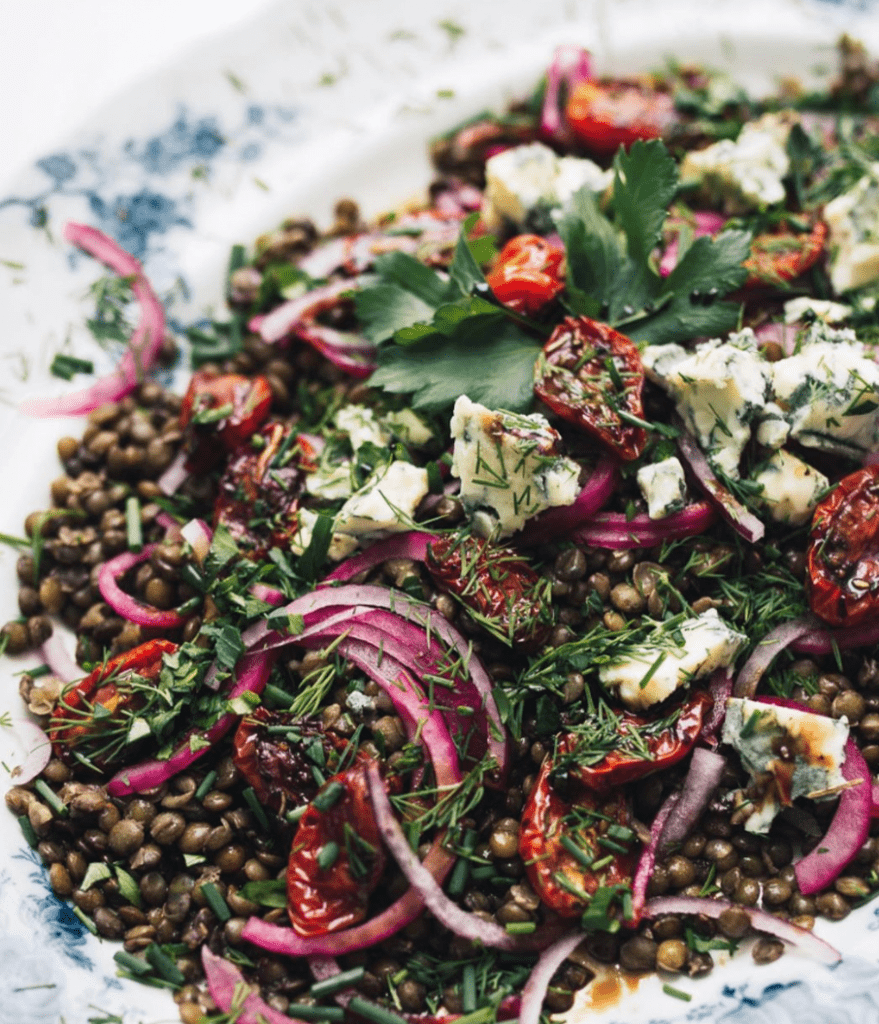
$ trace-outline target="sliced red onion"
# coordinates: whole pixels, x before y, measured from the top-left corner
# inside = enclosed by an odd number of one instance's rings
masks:
[[[567,534],[594,517],[609,499],[615,488],[617,461],[603,455],[578,496],[571,505],[550,508],[531,519],[514,539],[517,544],[523,546],[544,543],[551,538]]]
[[[692,504],[683,510],[659,519],[651,519],[644,513],[629,519],[622,513],[599,513],[570,534],[570,539],[579,544],[618,550],[652,547],[666,541],[701,534],[716,520],[715,509],[707,501]]]
[[[757,645],[743,666],[736,679],[733,692],[736,697],[753,697],[762,676],[779,653],[802,637],[813,634],[819,622],[813,616],[808,615],[786,622],[770,631]]]
[[[143,626],[158,628],[175,628],[185,623],[186,617],[173,610],[162,610],[140,603],[132,596],[124,592],[118,585],[116,580],[134,567],[148,561],[158,544],[146,545],[140,553],[125,552],[105,562],[99,571],[98,580],[98,588],[104,600],[118,615],[127,620]]]
[[[871,801],[871,817],[875,818],[879,816],[879,782],[873,782],[872,786]]]
[[[699,210],[693,211],[690,218],[678,218],[670,217],[666,222],[666,229],[674,230],[678,226],[689,226],[692,231],[692,237],[712,236],[721,231],[726,221],[726,217],[714,211]],[[661,276],[668,276],[677,265],[680,242],[679,232],[676,230],[660,259],[658,268]]]
[[[230,961],[213,953],[206,944],[202,946],[202,963],[209,992],[217,1007],[237,1024],[305,1024],[300,1020],[274,1009],[259,996],[257,987],[246,982],[240,970]]]
[[[795,638],[790,646],[796,653],[812,656],[830,654],[836,649],[843,650],[879,644],[879,618],[878,620],[858,626],[829,629],[817,620],[812,620],[814,629]]]
[[[51,741],[43,729],[29,718],[15,722],[15,733],[22,741],[25,751],[24,758],[20,765],[16,766],[11,774],[16,785],[22,785],[31,781],[41,773],[51,758],[52,752]]]
[[[710,466],[707,459],[692,436],[682,431],[677,440],[679,452],[691,470],[699,486],[716,507],[721,516],[742,536],[751,543],[759,541],[765,533],[765,526],[760,520],[734,497],[719,481]]]
[[[718,744],[718,733],[725,719],[727,699],[732,695],[733,687],[733,682],[731,674],[727,668],[718,668],[711,676],[709,680],[709,690],[712,700],[712,704],[709,715],[703,720],[702,728],[699,734],[699,739],[708,744],[713,748]]]
[[[161,491],[169,497],[175,495],[190,474],[187,468],[187,453],[182,449],[176,455],[172,461],[159,477],[156,482]]]
[[[376,542],[363,551],[339,564],[324,580],[323,584],[349,581],[360,574],[392,558],[406,558],[423,563],[426,557],[428,544],[437,539],[437,534],[421,531],[407,531]]]
[[[719,784],[727,763],[725,757],[706,748],[697,747],[693,752],[689,768],[682,787],[679,798],[673,805],[661,831],[658,847],[660,853],[684,840],[706,807],[712,794]]]
[[[189,545],[195,558],[199,565],[203,564],[210,550],[213,537],[213,532],[211,528],[203,519],[191,519],[180,530],[181,536]]]
[[[548,68],[545,94],[541,112],[540,129],[543,135],[552,140],[565,140],[569,134],[562,107],[563,100],[562,91],[564,86],[568,93],[581,81],[589,81],[593,78],[590,54],[584,49],[571,45],[561,45],[556,48],[552,62]]]
[[[716,920],[727,910],[733,909],[746,912],[755,930],[770,934],[798,948],[822,963],[833,964],[839,962],[841,956],[837,950],[812,932],[763,910],[734,903],[725,899],[679,896],[653,897],[644,908],[645,916],[654,918],[668,914],[677,915],[702,915]]]
[[[782,322],[770,322],[759,327],[754,331],[759,345],[764,346],[771,343],[780,345],[785,354],[789,356],[793,353],[797,337],[804,325],[800,323],[789,324]]]
[[[582,931],[575,931],[559,939],[543,951],[531,972],[523,989],[519,1014],[519,1024],[539,1024],[544,1001],[552,978],[557,970],[586,937]]]
[[[20,404],[21,411],[32,416],[83,415],[104,403],[118,401],[133,390],[142,381],[158,355],[165,336],[165,316],[162,306],[143,272],[141,264],[104,233],[90,226],[71,222],[65,226],[64,239],[102,262],[121,277],[131,279],[133,292],[140,305],[140,319],[115,370],[85,389],[55,398],[30,399]]]
[[[142,792],[156,787],[188,768],[235,725],[241,716],[231,713],[225,713],[207,730],[195,730],[182,741],[167,760],[153,759],[122,769],[108,782],[107,789],[111,796],[123,796]],[[236,667],[236,680],[228,695],[230,702],[246,692],[261,694],[271,673],[273,657],[264,651],[244,655]]]
[[[67,683],[82,678],[84,674],[67,645],[65,639],[56,629],[45,642],[39,647],[39,654],[43,661],[62,682]]]
[[[632,897],[633,923],[640,921],[646,902],[647,889],[655,868],[656,857],[663,829],[667,820],[680,798],[680,794],[673,792],[665,800],[657,813],[651,826],[649,841],[642,851],[632,882]]]

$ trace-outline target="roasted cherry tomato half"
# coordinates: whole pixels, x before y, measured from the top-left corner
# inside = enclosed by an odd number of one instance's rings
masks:
[[[132,683],[135,677],[139,682],[154,680],[161,672],[163,657],[177,649],[177,644],[163,639],[155,639],[140,645],[109,660],[96,668],[87,676],[64,691],[52,716],[48,732],[56,756],[69,761],[73,749],[106,733],[123,710],[133,710],[144,703],[143,697]],[[89,758],[97,767],[112,762],[113,758],[94,756]]]
[[[529,882],[544,904],[561,916],[574,918],[589,907],[589,899],[599,888],[630,884],[637,864],[636,839],[631,827],[632,817],[624,793],[619,790],[605,797],[573,784],[577,792],[572,800],[553,786],[554,760],[548,757],[544,761],[522,814],[519,836],[519,854],[525,864]]]
[[[302,936],[319,935],[349,927],[362,921],[366,915],[369,896],[375,888],[384,868],[385,858],[381,836],[373,815],[367,780],[368,757],[364,753],[347,769],[331,777],[303,813],[293,840],[287,870],[288,911],[294,930]]]
[[[535,393],[559,417],[587,431],[600,441],[610,452],[627,461],[635,460],[644,449],[647,440],[646,429],[623,418],[622,413],[643,421],[642,393],[645,377],[642,360],[637,346],[628,338],[606,324],[582,316],[565,318],[546,343],[535,368]]]
[[[493,268],[486,278],[496,298],[514,311],[527,315],[534,315],[562,291],[565,286],[559,275],[564,256],[563,251],[554,247],[545,239],[537,235],[527,234],[514,237],[503,247]]]
[[[259,444],[250,443],[240,446],[230,457],[219,483],[214,510],[214,526],[222,525],[227,528],[246,557],[253,559],[263,558],[271,546],[289,550],[292,539],[298,530],[299,500],[304,473],[314,468],[314,450],[305,438],[289,435],[289,431],[279,422],[264,429],[258,436]]]
[[[594,763],[588,764],[577,756],[579,742],[575,733],[566,734],[558,739],[556,765],[568,762],[568,773],[584,786],[597,793],[606,793],[616,787],[644,777],[678,762],[691,751],[702,729],[703,723],[712,706],[712,698],[706,693],[700,691],[691,696],[681,707],[674,721],[660,728],[648,718],[625,712],[619,716],[617,731],[620,737],[619,746]],[[639,741],[629,743],[626,739],[636,737]]]
[[[240,721],[233,738],[233,762],[245,780],[253,789],[259,801],[278,813],[312,799],[317,794],[314,767],[320,767],[325,775],[334,773],[344,752],[348,747],[348,739],[325,729],[317,718],[293,717],[290,713],[259,707]],[[315,756],[315,743],[319,751]]]
[[[204,471],[219,462],[223,452],[233,452],[259,430],[268,417],[272,400],[271,387],[264,376],[247,377],[237,374],[216,375],[205,371],[195,371],[181,406],[179,423],[189,434],[189,469],[196,471]]]
[[[646,140],[661,137],[677,119],[672,95],[638,83],[582,81],[573,88],[566,104],[566,119],[575,136],[592,151],[601,155],[612,155],[620,146],[628,147],[637,140]]]
[[[528,652],[539,647],[548,639],[553,624],[545,592],[545,582],[531,565],[514,549],[487,544],[484,539],[468,535],[462,536],[444,535],[429,544],[425,565],[436,585],[455,597],[495,634],[517,649]]]
[[[832,626],[857,626],[874,620],[879,613],[879,466],[869,466],[849,475],[817,506],[813,516],[807,559],[807,594],[812,611]]]
[[[786,226],[777,231],[756,236],[751,243],[751,253],[744,263],[749,275],[745,284],[749,287],[764,285],[782,285],[795,279],[814,266],[824,251],[828,233],[827,225],[819,221],[807,232],[797,232]]]

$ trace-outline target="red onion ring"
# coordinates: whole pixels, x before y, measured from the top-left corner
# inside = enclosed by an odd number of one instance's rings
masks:
[[[840,962],[841,956],[836,949],[810,931],[795,925],[766,911],[737,904],[725,899],[679,896],[652,898],[644,907],[644,915],[653,918],[667,914],[682,915],[703,915],[716,920],[724,911],[731,909],[746,912],[755,930],[770,934],[800,949],[822,963],[833,964]]]
[[[709,714],[703,722],[699,738],[713,748],[717,747],[718,741],[717,734],[725,718],[726,712],[726,701],[732,694],[733,680],[728,668],[719,668],[711,676],[709,682],[709,690],[712,700],[712,704]]]
[[[15,734],[21,739],[25,748],[24,758],[21,763],[14,768],[11,774],[15,785],[23,785],[35,779],[43,770],[50,761],[52,753],[51,741],[43,729],[30,719],[24,719],[15,722]]]
[[[39,654],[45,664],[49,666],[55,676],[66,684],[83,677],[84,673],[71,653],[64,639],[58,632],[54,631],[49,637],[39,648]]]
[[[813,632],[818,624],[815,616],[806,616],[784,623],[770,631],[758,644],[741,669],[736,679],[733,691],[735,697],[753,697],[761,677],[779,653],[800,638]]]
[[[347,582],[359,575],[392,558],[406,558],[423,563],[426,557],[428,544],[437,539],[437,534],[421,531],[408,531],[377,541],[365,550],[342,562],[323,580],[321,586],[338,582]]]
[[[594,517],[606,503],[613,492],[616,482],[617,461],[608,456],[602,456],[577,498],[571,505],[550,508],[532,518],[514,538],[515,543],[522,546],[545,543],[548,538],[569,533]]]
[[[792,650],[799,654],[812,656],[830,654],[836,649],[842,650],[879,644],[879,620],[858,626],[829,629],[815,618],[812,631],[798,636],[791,643]]]
[[[680,794],[673,791],[663,803],[656,815],[650,829],[650,839],[640,856],[632,882],[632,904],[634,925],[640,921],[646,902],[647,889],[655,867],[656,857],[662,833],[667,820],[680,798]]]
[[[142,626],[171,629],[182,625],[186,620],[185,616],[173,610],[162,610],[142,604],[119,587],[116,580],[134,567],[148,561],[158,544],[145,545],[140,553],[124,552],[102,564],[98,577],[98,588],[105,602],[121,617]]]
[[[519,1014],[519,1024],[539,1024],[543,1005],[550,983],[555,972],[585,938],[585,933],[576,931],[562,937],[544,950],[533,968],[523,989]]]
[[[589,81],[593,79],[590,54],[585,49],[571,45],[561,45],[556,48],[553,59],[547,72],[546,88],[541,112],[540,127],[541,134],[548,139],[561,141],[567,138],[569,134],[562,107],[562,87],[566,86],[568,93],[581,81]]]
[[[712,794],[719,784],[727,763],[725,757],[706,748],[699,747],[694,750],[687,775],[683,783],[678,799],[670,809],[659,837],[658,851],[662,852],[685,839],[704,810]]]
[[[176,493],[188,477],[189,473],[187,466],[187,454],[185,450],[180,450],[168,466],[161,474],[157,480],[157,485],[166,496],[172,496]]]
[[[42,417],[62,415],[83,415],[104,403],[118,401],[132,391],[143,379],[158,355],[165,335],[165,317],[163,308],[137,260],[101,231],[86,225],[70,222],[64,228],[64,238],[107,266],[121,277],[132,279],[132,290],[141,308],[140,319],[115,370],[86,388],[57,398],[28,399],[19,407],[24,414]]]
[[[217,1007],[238,1024],[305,1024],[301,1020],[274,1009],[259,996],[257,987],[249,985],[238,968],[230,961],[213,953],[206,944],[202,946],[202,963],[209,992]]]
[[[698,502],[683,510],[660,519],[653,520],[643,513],[628,520],[623,513],[599,513],[570,534],[570,539],[579,544],[618,550],[652,547],[665,541],[703,533],[716,519],[714,508],[707,502]]]

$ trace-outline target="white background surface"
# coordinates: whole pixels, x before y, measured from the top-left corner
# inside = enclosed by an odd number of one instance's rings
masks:
[[[0,183],[8,181],[19,168],[44,155],[125,85],[171,60],[200,39],[249,20],[256,13],[270,6],[273,0],[13,0],[0,0],[0,141]],[[290,0],[291,9],[298,0]]]

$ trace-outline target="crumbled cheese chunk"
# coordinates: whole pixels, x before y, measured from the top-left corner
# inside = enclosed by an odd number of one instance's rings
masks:
[[[405,408],[400,410],[389,412],[382,419],[383,423],[393,435],[405,443],[418,448],[429,445],[434,437],[434,433],[430,426],[420,415],[410,408]]]
[[[844,455],[859,456],[873,449],[879,439],[879,365],[865,353],[865,347],[851,330],[830,328],[819,321],[811,326],[799,352],[770,364],[775,401],[783,408],[790,427],[790,436],[804,445]]]
[[[824,219],[829,229],[829,246],[831,254],[830,277],[835,291],[839,293],[855,289],[879,278],[879,162],[870,166],[870,173],[861,178],[850,190],[827,203],[824,209]]]
[[[353,493],[352,474],[352,466],[350,460],[344,460],[339,463],[320,464],[314,472],[308,474],[305,479],[305,488],[308,493],[314,496],[328,501],[347,498]]]
[[[390,439],[390,432],[379,422],[373,409],[360,405],[350,404],[341,407],[335,414],[334,422],[337,429],[348,434],[352,450],[356,454],[362,445],[368,442],[380,447],[385,447]]]
[[[772,705],[740,698],[728,698],[722,740],[737,749],[743,765],[754,781],[747,791],[748,804],[753,809],[745,824],[746,831],[765,834],[781,806],[788,805],[796,798],[826,791],[844,783],[841,768],[845,758],[844,749],[850,728],[845,718],[836,719],[802,710]]]
[[[731,213],[741,213],[782,202],[786,195],[783,179],[789,173],[790,163],[786,148],[792,121],[777,114],[768,114],[745,125],[736,140],[722,140],[701,150],[687,152],[681,166],[681,184],[700,183],[712,198],[722,200],[727,211]]]
[[[821,473],[797,457],[781,448],[771,454],[764,467],[753,479],[761,489],[759,499],[768,509],[773,520],[799,526],[808,522],[821,496],[829,486],[829,480]]]
[[[572,504],[579,493],[579,465],[560,454],[560,436],[540,414],[524,415],[503,411],[493,411],[461,395],[456,402],[451,422],[451,431],[454,442],[452,474],[461,478],[460,498],[477,531],[486,536],[509,536],[524,525],[529,518],[550,507]]]
[[[481,214],[483,222],[490,231],[500,231],[508,221],[515,226],[547,229],[551,227],[550,212],[564,208],[578,190],[585,186],[596,192],[604,191],[613,181],[613,171],[603,170],[590,160],[573,157],[559,157],[545,145],[537,142],[504,150],[486,162],[486,183]]]
[[[346,501],[337,516],[336,530],[354,536],[381,531],[398,531],[410,529],[417,506],[429,490],[427,470],[403,461],[395,461],[376,470],[363,486]]]
[[[852,306],[828,300],[824,300],[810,296],[799,296],[784,303],[784,319],[786,324],[795,324],[802,320],[806,314],[810,314],[828,324],[836,324],[842,322],[852,314]]]
[[[768,365],[760,355],[753,331],[746,329],[731,336],[726,343],[712,339],[698,346],[688,357],[675,363],[666,379],[667,386],[676,401],[678,411],[714,466],[733,479],[738,478],[741,454],[750,437],[750,423],[762,410],[768,398],[769,374]]]
[[[655,383],[666,386],[667,379],[681,362],[689,357],[689,351],[677,343],[648,345],[642,352],[642,362],[647,376]]]
[[[781,448],[788,439],[790,428],[785,416],[784,411],[776,402],[767,402],[758,417],[756,432],[756,437],[759,443],[766,447],[776,449]]]
[[[296,555],[301,555],[311,543],[314,526],[317,520],[317,513],[303,507],[298,513],[298,529],[291,539],[291,552]],[[339,561],[349,556],[356,550],[357,542],[356,537],[333,531],[328,551],[328,557],[333,561]]]
[[[702,678],[718,668],[730,666],[747,641],[747,637],[731,628],[713,608],[684,622],[676,629],[680,642],[676,644],[674,634],[663,637],[661,642],[646,643],[622,658],[613,661],[599,668],[599,679],[606,688],[616,690],[621,701],[633,711],[643,710],[666,699],[677,689],[694,679]]]
[[[683,467],[678,459],[673,456],[657,462],[645,465],[638,470],[636,477],[637,483],[648,505],[648,516],[652,519],[660,519],[685,507],[686,499],[686,485]]]

